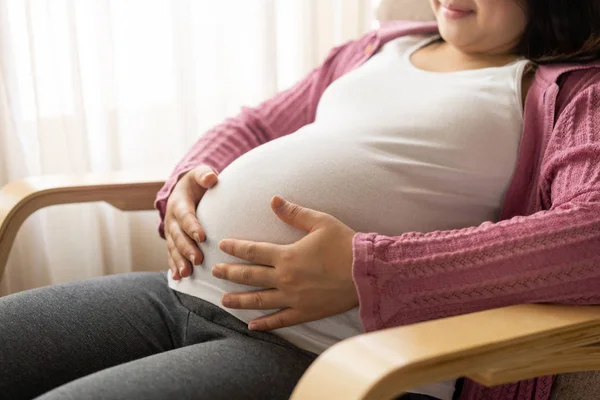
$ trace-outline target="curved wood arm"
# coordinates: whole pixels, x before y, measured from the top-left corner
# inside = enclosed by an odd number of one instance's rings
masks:
[[[330,348],[315,361],[301,379],[292,396],[292,400],[342,399],[353,400],[391,399],[412,388],[465,376],[487,386],[492,386],[541,376],[600,369],[600,348],[595,345],[600,342],[600,307],[585,306],[519,305],[370,333],[346,340]]]
[[[120,173],[92,174],[77,176],[52,176],[34,177],[10,183],[0,190],[0,281],[2,278],[9,253],[20,226],[32,213],[42,208],[54,205],[73,203],[106,202],[124,211],[131,211],[152,210],[154,198],[164,183],[164,177],[154,172],[118,172]]]

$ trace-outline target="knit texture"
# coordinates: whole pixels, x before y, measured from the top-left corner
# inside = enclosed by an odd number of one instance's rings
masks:
[[[600,83],[595,65],[541,67],[530,90],[525,109],[524,131],[514,176],[503,205],[501,221],[458,230],[423,233],[412,232],[394,238],[366,232],[355,235],[353,272],[360,299],[361,318],[366,331],[376,330],[521,303],[549,302],[586,305],[600,303],[600,160]],[[229,119],[204,135],[181,161],[157,197],[155,204],[161,215],[160,233],[164,237],[163,219],[169,194],[181,176],[199,164],[207,164],[219,172],[241,155],[266,142],[291,133],[314,121],[317,105],[323,92],[333,81],[363,64],[373,53],[390,40],[409,34],[427,33],[437,30],[433,23],[404,23],[369,33],[360,39],[334,48],[323,64],[295,86],[254,108],[246,108],[235,118]],[[460,400],[546,400],[550,398],[552,376],[494,388],[485,388],[468,379],[465,383]]]

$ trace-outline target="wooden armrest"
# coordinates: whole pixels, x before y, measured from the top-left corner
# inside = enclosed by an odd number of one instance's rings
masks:
[[[155,197],[165,181],[163,176],[154,172],[121,172],[117,173],[91,174],[76,176],[50,176],[34,177],[19,181],[13,182],[0,189],[0,281],[2,278],[9,253],[19,228],[29,215],[42,208],[54,205],[76,203],[97,202],[101,201],[106,202],[124,211],[131,211],[152,210]]]
[[[325,352],[311,365],[298,384],[292,396],[291,400],[340,399],[357,400],[392,399],[412,388],[461,377],[468,377],[488,387],[541,376],[600,369],[600,347],[595,346],[600,342],[600,306],[519,305],[369,333],[340,342]]]

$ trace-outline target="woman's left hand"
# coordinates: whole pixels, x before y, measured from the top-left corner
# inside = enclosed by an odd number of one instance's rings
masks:
[[[241,284],[269,289],[244,293],[226,294],[221,301],[226,308],[262,310],[283,309],[274,313],[250,322],[249,329],[264,331],[282,328],[316,320],[343,313],[358,306],[358,294],[352,278],[353,246],[354,231],[333,216],[296,205],[275,196],[271,202],[271,206],[276,215],[284,222],[309,233],[298,242],[288,245],[281,245],[232,239],[226,239],[220,242],[219,247],[223,252],[253,263],[249,265],[239,264],[217,264],[212,270],[215,277]]]

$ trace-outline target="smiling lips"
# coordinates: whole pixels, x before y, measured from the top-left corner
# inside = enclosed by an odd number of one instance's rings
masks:
[[[441,10],[443,14],[446,18],[456,20],[461,19],[474,14],[474,10],[467,8],[458,6],[449,2],[440,2],[441,6]]]

